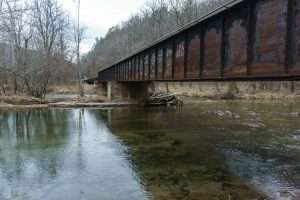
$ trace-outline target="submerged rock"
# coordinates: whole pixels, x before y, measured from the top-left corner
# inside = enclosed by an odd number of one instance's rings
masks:
[[[220,110],[213,110],[215,111],[210,111],[206,112],[206,113],[220,117],[233,118],[238,118],[238,115],[230,111],[224,111],[224,112]]]
[[[157,139],[161,139],[166,135],[164,133],[158,132],[149,132],[151,133],[147,133],[146,136],[148,139],[159,140]]]
[[[291,116],[300,117],[300,112],[295,112],[290,114]]]

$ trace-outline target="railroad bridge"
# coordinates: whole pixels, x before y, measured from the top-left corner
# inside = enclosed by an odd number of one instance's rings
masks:
[[[205,15],[177,31],[166,36],[99,72],[97,78],[86,80],[88,84],[99,84],[108,94],[109,99],[113,95],[111,90],[118,91],[119,96],[137,98],[144,96],[151,82],[173,81],[233,81],[278,80],[300,80],[300,0],[235,0]]]

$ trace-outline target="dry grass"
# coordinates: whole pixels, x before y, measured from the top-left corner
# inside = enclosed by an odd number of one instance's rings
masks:
[[[245,82],[241,83],[237,83],[238,88],[240,93],[233,95],[235,96],[228,95],[228,89],[229,83],[209,83],[203,82],[201,83],[168,83],[169,92],[178,96],[195,97],[213,99],[227,99],[227,97],[230,99],[234,97],[236,99],[300,99],[300,93],[293,93],[286,89],[277,90],[276,88],[271,91],[269,90],[263,90],[256,88],[255,90],[249,83]],[[166,83],[156,83],[156,90],[166,92],[167,88]]]
[[[78,88],[75,86],[58,86],[56,87],[52,87],[47,90],[48,93],[57,94],[74,94],[78,93]]]
[[[106,97],[96,96],[87,96],[83,97],[77,97],[75,100],[76,102],[81,103],[100,103],[107,102],[107,98]]]
[[[52,87],[47,90],[47,93],[54,94],[78,94],[78,87],[76,86],[55,86],[57,87]],[[92,95],[97,93],[97,89],[93,86],[85,85],[84,89],[84,93],[87,95]]]

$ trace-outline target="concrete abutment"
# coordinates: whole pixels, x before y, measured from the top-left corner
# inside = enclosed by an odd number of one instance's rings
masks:
[[[153,82],[105,82],[101,83],[97,83],[95,87],[99,89],[98,95],[102,95],[107,97],[109,101],[114,100],[128,100],[141,101],[146,100],[149,96],[150,94],[154,93],[155,89],[155,86]]]

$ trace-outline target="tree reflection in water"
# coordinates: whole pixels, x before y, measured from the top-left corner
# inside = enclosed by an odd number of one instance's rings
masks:
[[[1,176],[7,181],[5,188],[9,188],[8,184],[14,186],[10,189],[12,199],[14,198],[22,196],[23,199],[31,199],[26,193],[26,189],[30,190],[35,183],[42,184],[50,181],[57,176],[59,170],[63,168],[64,160],[65,156],[63,151],[60,151],[68,139],[69,120],[71,113],[61,110],[37,109],[27,109],[29,110],[9,111],[1,111],[0,116],[1,120],[0,125],[0,157],[2,172]]]
[[[46,199],[88,199],[111,198],[116,199],[122,195],[127,199],[148,199],[147,195],[144,191],[127,161],[124,159],[124,148],[119,141],[114,138],[108,130],[105,124],[101,120],[97,120],[91,111],[83,109],[26,109],[9,111],[11,110],[0,111],[0,199],[6,200],[11,199],[23,200]]]

